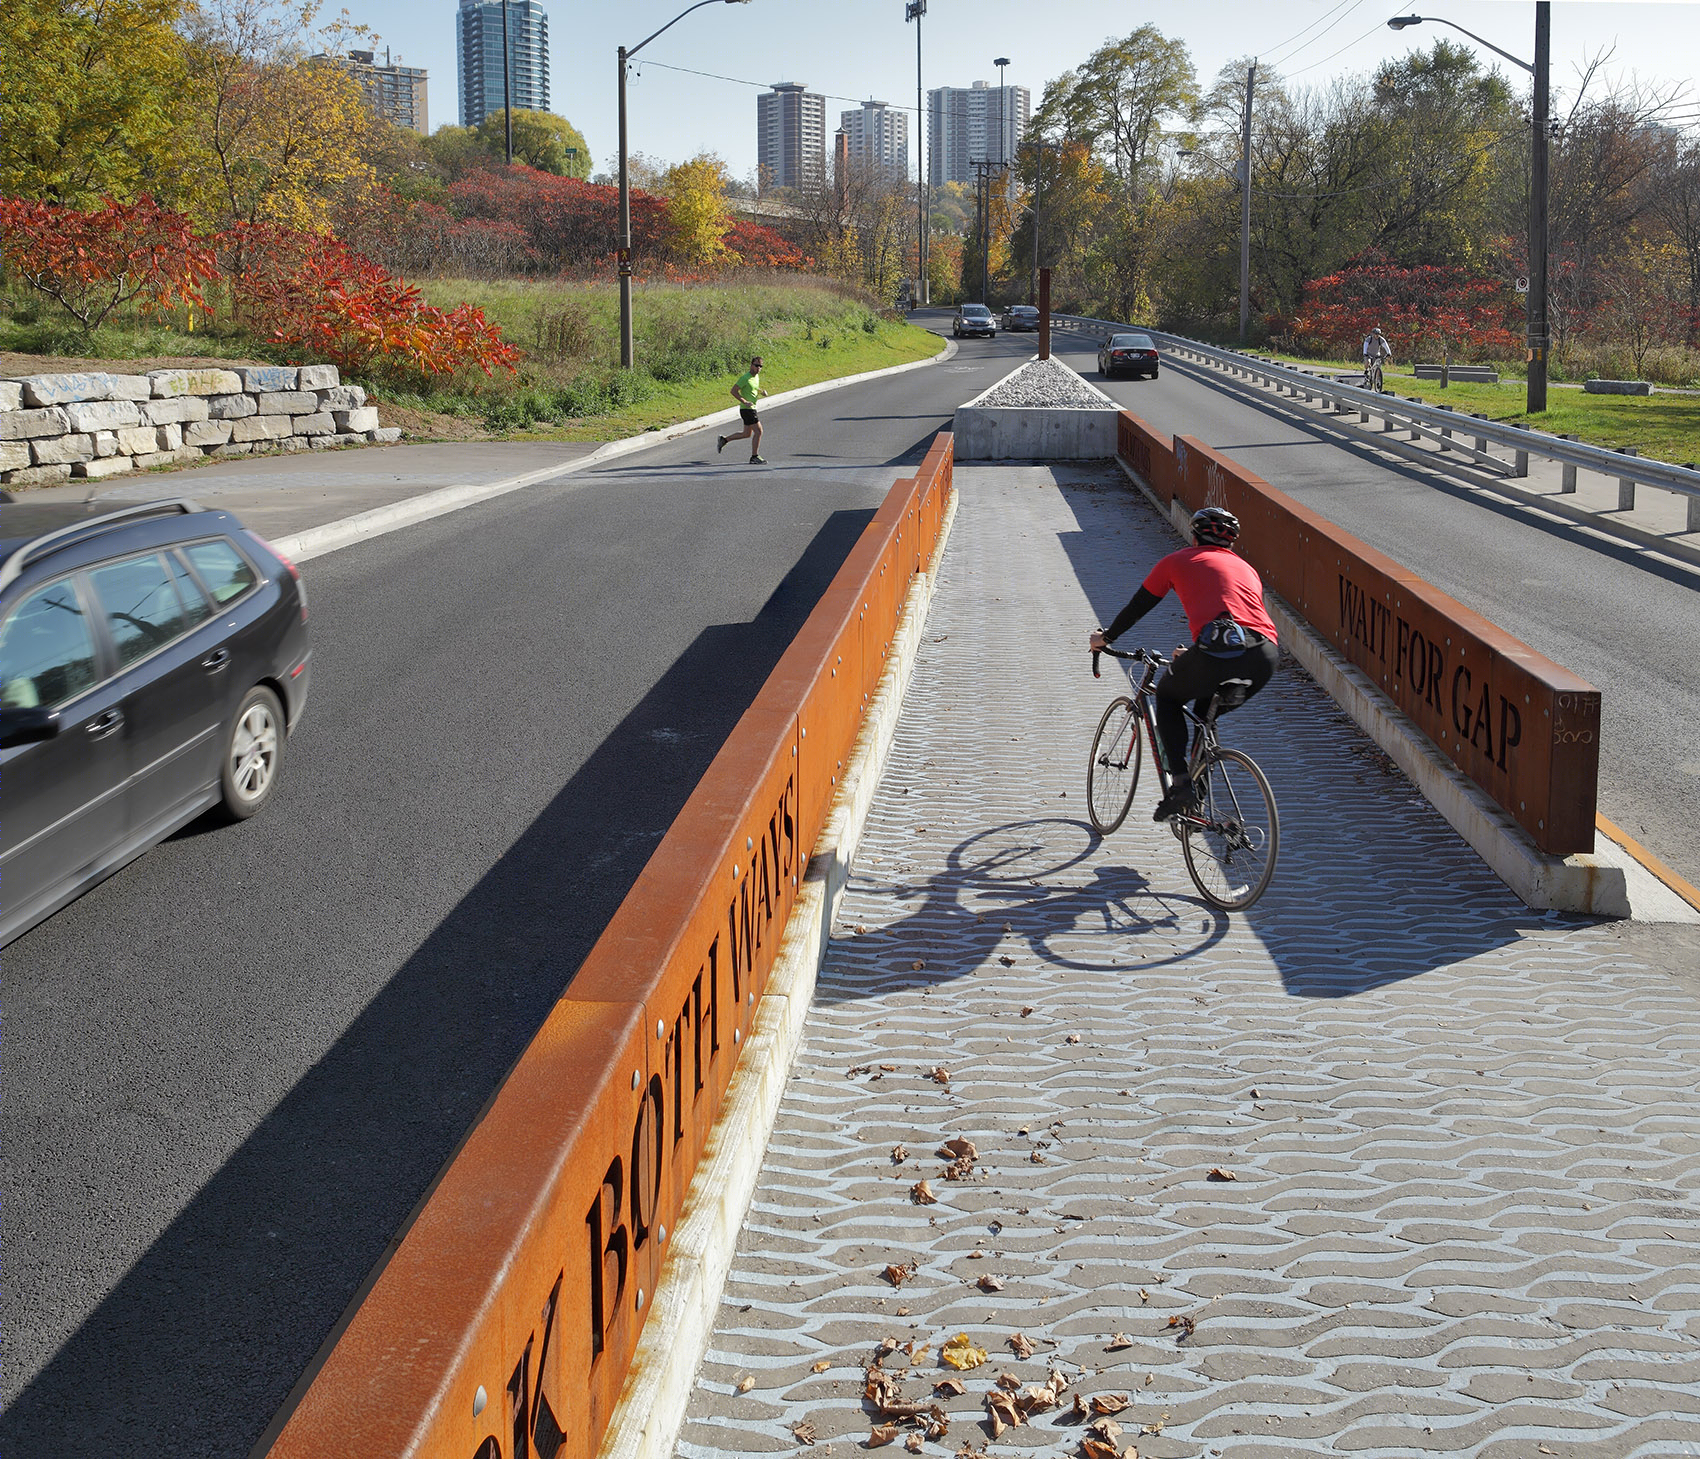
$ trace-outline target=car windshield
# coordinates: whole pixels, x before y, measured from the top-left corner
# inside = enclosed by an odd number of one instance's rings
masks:
[[[987,306],[971,304],[962,306],[962,312],[965,317],[989,317],[990,312]]]

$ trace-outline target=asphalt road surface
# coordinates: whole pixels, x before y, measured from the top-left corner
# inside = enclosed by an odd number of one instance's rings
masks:
[[[274,804],[238,828],[195,827],[151,852],[7,949],[0,1186],[4,1190],[0,1450],[6,1455],[245,1455],[563,987],[893,481],[914,465],[955,408],[1033,350],[1031,339],[977,343],[958,359],[768,410],[765,470],[746,467],[741,442],[717,458],[711,430],[307,563],[315,652],[313,693]]]
[[[1221,377],[1166,360],[1158,380],[1102,381],[1095,370],[1099,334],[1069,330],[1056,333],[1056,354],[1157,429],[1201,438],[1599,688],[1603,697],[1599,809],[1694,884],[1700,885],[1700,604],[1700,571],[1478,490],[1415,463],[1394,460],[1324,430],[1261,395],[1257,404],[1221,385]]]

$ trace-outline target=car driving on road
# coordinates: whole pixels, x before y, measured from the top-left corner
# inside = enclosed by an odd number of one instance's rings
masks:
[[[289,734],[301,718],[307,696],[310,654],[305,593],[295,568],[229,514],[180,499],[120,507],[88,502],[0,503],[0,774],[5,798],[0,843],[0,943],[10,941],[212,806],[234,821],[258,812],[275,792]]]
[[[953,332],[958,339],[966,335],[982,335],[995,338],[997,328],[994,316],[986,305],[977,303],[966,303],[958,306],[953,321]]]
[[[1016,304],[1007,307],[1003,314],[1002,327],[1006,332],[1021,331],[1038,331],[1040,318],[1038,308],[1032,305]]]
[[[1136,376],[1158,377],[1160,358],[1156,343],[1150,335],[1142,333],[1120,333],[1108,337],[1100,347],[1098,355],[1098,369],[1106,378],[1123,372]]]

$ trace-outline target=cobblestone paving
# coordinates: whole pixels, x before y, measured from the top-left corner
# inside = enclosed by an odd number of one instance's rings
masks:
[[[901,1383],[906,1399],[930,1398],[943,1340],[964,1331],[991,1355],[944,1404],[951,1430],[921,1453],[1076,1454],[1087,1429],[1060,1407],[990,1439],[983,1400],[1000,1372],[1040,1385],[1054,1365],[1083,1393],[1128,1396],[1116,1449],[1166,1455],[1700,1456],[1700,1121],[1696,1121],[1700,940],[1692,930],[1590,924],[1524,909],[1294,665],[1224,730],[1267,769],[1283,809],[1283,855],[1272,890],[1248,916],[1222,917],[1195,897],[1173,838],[1148,819],[1155,790],[1143,783],[1125,828],[1101,844],[1082,817],[1085,750],[1113,683],[1089,678],[1083,635],[1113,614],[1172,536],[1121,480],[1084,470],[959,469],[962,499],[910,694],[678,1449],[683,1459],[799,1451],[794,1425],[813,1427],[813,1455],[862,1447],[877,1421],[861,1372],[885,1338],[929,1345]],[[978,1148],[971,1176],[949,1180],[940,1142],[960,1135]],[[1184,630],[1167,603],[1145,642],[1171,646]],[[884,1269],[912,1263],[895,1291]],[[925,1178],[937,1204],[910,1199]]]

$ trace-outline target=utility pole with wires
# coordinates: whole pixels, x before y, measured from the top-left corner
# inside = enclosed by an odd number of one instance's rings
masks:
[[[969,162],[976,172],[977,206],[981,281],[980,300],[989,305],[989,240],[991,205],[990,176],[1003,165],[995,159],[986,158]]]
[[[1246,344],[1249,320],[1250,211],[1251,201],[1251,138],[1254,85],[1257,66],[1254,59],[1248,69],[1242,125],[1241,174],[1241,222],[1239,324],[1238,340],[1242,347]]]

